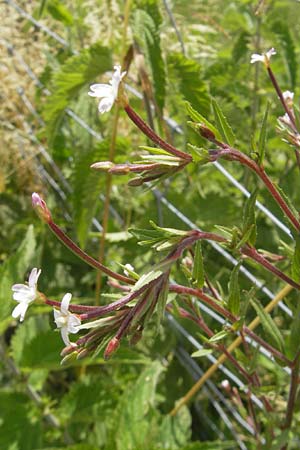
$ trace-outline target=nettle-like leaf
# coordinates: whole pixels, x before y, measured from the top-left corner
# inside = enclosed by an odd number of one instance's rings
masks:
[[[288,67],[290,78],[291,84],[291,88],[293,91],[296,85],[298,68],[296,52],[295,44],[291,33],[289,25],[286,21],[281,21],[279,20],[274,22],[272,28],[274,32],[278,37],[283,48],[285,57]]]
[[[24,370],[31,370],[35,368],[59,369],[59,354],[63,346],[60,333],[56,333],[50,328],[48,318],[39,316],[37,317],[30,317],[19,326],[13,337],[11,346],[13,358],[18,366]]]
[[[150,67],[151,67],[155,97],[158,106],[162,111],[165,101],[166,85],[165,64],[162,55],[160,43],[160,33],[161,17],[158,4],[156,0],[151,0],[146,2],[140,2],[139,7],[142,9],[136,9],[133,14],[133,20],[132,25],[134,37],[140,48],[144,51]]]
[[[62,66],[58,72],[54,74],[51,88],[52,95],[48,97],[47,101],[44,107],[44,117],[47,125],[47,129],[50,143],[52,143],[58,128],[64,115],[65,110],[73,99],[77,96],[82,87],[96,81],[96,77],[112,68],[111,52],[108,48],[104,47],[99,43],[95,43],[90,48],[82,50],[78,55],[70,57]]]
[[[195,61],[187,58],[180,53],[169,53],[168,56],[167,61],[169,69],[171,81],[178,86],[178,90],[182,94],[183,98],[189,102],[193,108],[200,111],[205,116],[209,114],[210,108],[210,98],[206,82],[203,80],[201,72],[201,66]]]
[[[118,427],[115,436],[117,450],[152,448],[152,444],[158,439],[159,433],[159,416],[155,408],[157,402],[156,397],[156,389],[159,378],[164,369],[163,365],[158,361],[154,361],[149,367],[145,368],[137,380],[136,380],[132,389],[127,389],[121,399],[117,415],[117,419]]]
[[[73,194],[73,207],[74,221],[76,225],[77,236],[81,247],[85,247],[86,241],[93,217],[94,217],[99,201],[100,194],[104,192],[106,178],[104,174],[90,169],[91,164],[102,159],[107,159],[107,154],[109,150],[110,142],[105,140],[93,147],[83,152],[76,152],[74,156],[74,169],[72,178]],[[122,139],[117,139],[116,144],[116,151],[119,155],[125,153],[127,149],[126,141]]]
[[[168,448],[174,450],[181,450],[186,448],[186,443],[190,440],[191,436],[191,415],[188,408],[184,405],[178,412],[175,416],[168,415],[164,417],[161,423],[161,430],[160,434],[161,438],[161,442],[165,444],[160,448]]]
[[[28,397],[27,395],[15,392],[1,391],[0,394],[1,412],[0,431],[0,449],[6,449],[13,448],[25,450],[31,450],[35,448],[42,448],[43,437],[41,423],[41,417],[33,417],[37,415],[32,408],[32,404],[28,402]],[[12,447],[15,442],[16,446]]]
[[[14,307],[17,303],[12,300],[12,292],[11,288],[13,284],[24,282],[26,278],[25,274],[32,267],[36,251],[36,243],[33,226],[31,225],[28,229],[26,235],[16,251],[0,268],[0,332],[3,331],[11,320],[11,313]]]

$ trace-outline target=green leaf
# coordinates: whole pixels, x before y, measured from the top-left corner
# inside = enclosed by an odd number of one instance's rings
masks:
[[[300,281],[300,236],[298,235],[295,236],[295,246],[294,253],[292,259],[291,272],[293,280],[299,283]]]
[[[235,140],[235,136],[232,129],[220,108],[215,99],[212,99],[212,104],[215,120],[217,127],[221,134],[223,138],[223,140],[231,146],[234,144]]]
[[[63,3],[58,0],[48,0],[47,5],[47,9],[53,18],[61,22],[66,26],[71,26],[73,23],[73,17],[71,13],[68,9]]]
[[[84,49],[77,55],[69,58],[62,66],[58,72],[54,74],[52,85],[52,95],[48,97],[44,109],[44,117],[47,124],[47,128],[50,144],[53,143],[55,136],[63,117],[65,110],[73,99],[77,97],[82,88],[92,82],[96,82],[96,77],[112,68],[111,54],[110,50],[98,43],[94,43],[90,48]]]
[[[55,333],[54,330],[50,329],[48,318],[39,316],[37,317],[29,317],[24,323],[20,324],[12,339],[12,351],[13,357],[19,367],[25,370],[32,370],[32,368],[38,368],[59,369],[60,356],[59,355],[63,345],[61,338],[60,333]]]
[[[268,102],[267,105],[264,115],[261,127],[259,138],[258,147],[258,151],[259,155],[258,162],[261,165],[263,163],[265,154],[265,149],[267,134],[267,123],[269,110],[270,106],[270,102]]]
[[[91,164],[104,158],[107,159],[107,150],[110,143],[106,140],[103,141],[83,152],[76,152],[74,155],[74,169],[71,181],[73,189],[72,201],[73,207],[74,221],[80,246],[85,247],[92,221],[97,209],[102,202],[99,198],[99,193],[104,190],[106,178],[103,174],[90,169]],[[121,138],[116,140],[116,151],[119,155],[125,153],[127,149],[127,144],[125,140]]]
[[[212,353],[213,351],[214,350],[210,349],[203,348],[198,350],[197,351],[192,353],[191,356],[194,358],[203,357],[208,355]]]
[[[187,146],[193,158],[193,162],[200,164],[204,164],[203,165],[209,162],[210,162],[210,158],[209,151],[203,148],[200,148],[196,146],[189,143],[188,142]]]
[[[217,333],[208,340],[207,341],[207,342],[212,343],[218,342],[218,341],[222,340],[230,334],[231,333],[227,330],[221,330],[221,331]]]
[[[239,315],[240,309],[240,292],[238,279],[239,275],[239,272],[242,262],[239,262],[234,268],[231,273],[229,284],[229,294],[228,301],[227,305],[230,312],[235,315]]]
[[[291,85],[291,89],[294,90],[296,85],[297,79],[297,74],[298,68],[296,50],[295,45],[290,29],[289,24],[282,20],[278,20],[273,23],[272,28],[274,32],[279,38],[287,64],[289,72]]]
[[[242,57],[249,54],[249,41],[251,40],[251,36],[247,31],[243,30],[239,33],[239,34],[232,50],[232,56],[233,64],[236,65]]]
[[[36,252],[36,242],[34,234],[34,229],[32,225],[30,225],[23,240],[19,245],[16,251],[12,255],[12,256],[5,261],[0,268],[0,332],[4,330],[11,321],[11,313],[13,309],[17,304],[16,302],[12,300],[12,292],[11,288],[13,284],[19,283],[23,284],[26,278],[25,273],[31,269],[34,263]]]
[[[136,291],[149,284],[153,281],[159,278],[164,272],[161,270],[153,270],[145,274],[143,274],[135,284],[132,289],[133,292]]]
[[[119,423],[115,433],[116,446],[117,450],[145,448],[145,441],[150,449],[151,447],[151,441],[155,432],[155,415],[154,408],[156,404],[156,389],[159,378],[164,369],[159,361],[154,361],[149,367],[145,368],[134,384],[131,389],[127,388],[121,399],[119,408],[115,423]]]
[[[194,260],[192,276],[193,280],[193,284],[198,288],[202,288],[204,284],[205,279],[204,276],[204,272],[203,259],[201,245],[201,241],[197,241],[195,247]]]
[[[192,107],[198,110],[202,111],[203,115],[208,115],[210,110],[210,98],[207,85],[202,76],[201,66],[195,61],[184,56],[183,54],[171,52],[168,55],[167,60],[169,71],[169,75],[174,84],[182,95],[184,99],[191,103]]]
[[[182,450],[187,444],[191,437],[191,426],[192,420],[191,415],[188,408],[185,406],[179,410],[175,416],[168,415],[164,416],[161,422],[161,428],[159,433],[160,439],[158,442],[161,446],[160,448],[176,450]]]
[[[156,307],[157,318],[156,323],[157,330],[158,330],[162,320],[164,316],[166,306],[168,298],[169,288],[169,283],[168,276],[165,276],[165,278],[161,287],[160,288],[159,296],[158,297]]]
[[[255,310],[267,335],[269,336],[280,351],[283,351],[284,347],[284,343],[283,338],[277,326],[271,317],[269,313],[267,313],[261,305],[256,299],[252,298],[251,297],[250,302],[251,304]]]
[[[244,206],[243,215],[243,220],[242,233],[244,236],[247,232],[247,231],[251,229],[251,231],[247,240],[248,243],[253,246],[255,244],[257,235],[256,220],[255,211],[255,207],[257,195],[257,188],[247,199]]]
[[[141,5],[144,9],[138,9],[134,10],[132,27],[135,39],[138,43],[141,49],[145,52],[152,74],[156,103],[162,111],[165,102],[166,86],[165,64],[162,55],[160,43],[160,31],[161,17],[159,8],[156,1],[150,0]]]
[[[290,329],[291,329],[288,341],[288,356],[292,359],[294,359],[297,353],[300,349],[300,304],[298,301],[297,307],[293,315],[293,318],[292,323]]]
[[[200,132],[198,130],[198,126],[203,124],[212,131],[217,139],[220,140],[222,139],[221,135],[217,128],[202,115],[199,112],[195,110],[189,102],[185,102],[185,105],[187,113],[192,119],[195,123],[191,122],[188,122],[188,125],[192,127],[196,132]]]
[[[0,429],[0,449],[9,449],[13,443],[17,443],[17,448],[21,450],[29,450],[41,448],[43,439],[42,434],[42,417],[34,417],[36,413],[28,401],[27,395],[15,392],[11,393],[2,391],[0,393],[1,414]]]

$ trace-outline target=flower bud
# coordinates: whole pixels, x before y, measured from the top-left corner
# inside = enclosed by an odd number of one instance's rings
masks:
[[[198,124],[198,129],[202,137],[211,141],[214,141],[215,139],[215,135],[208,127],[203,124]]]
[[[104,171],[107,171],[114,167],[114,164],[110,161],[102,161],[94,163],[89,167],[96,170]]]
[[[65,365],[72,362],[76,361],[78,353],[77,350],[76,350],[71,353],[67,355],[62,359],[60,363],[61,365]]]
[[[34,192],[32,195],[32,205],[36,211],[38,215],[44,222],[48,223],[52,220],[50,211],[49,210],[44,200],[38,194]]]
[[[63,349],[60,354],[60,356],[64,357],[69,354],[72,353],[77,346],[75,343],[72,343],[72,344],[65,347]]]
[[[120,345],[120,341],[117,337],[113,337],[109,342],[105,350],[104,355],[104,359],[107,360],[111,357],[112,353],[113,353],[118,349]]]

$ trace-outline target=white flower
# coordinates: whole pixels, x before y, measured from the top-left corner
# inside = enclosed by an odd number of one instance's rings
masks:
[[[64,295],[64,296],[61,302],[60,310],[54,309],[54,319],[58,329],[60,329],[62,338],[66,346],[71,345],[75,345],[70,342],[68,335],[70,333],[76,334],[79,330],[78,326],[81,324],[81,320],[77,315],[70,313],[68,309],[72,296],[72,294],[68,293]]]
[[[12,286],[13,295],[13,299],[19,303],[14,309],[12,313],[12,317],[16,318],[20,317],[20,321],[23,322],[28,307],[30,303],[31,303],[36,299],[37,295],[37,282],[40,275],[41,271],[36,268],[33,268],[29,276],[28,285],[24,284],[16,284]]]
[[[251,57],[250,63],[252,64],[258,62],[262,62],[267,66],[265,67],[269,67],[271,56],[276,54],[276,52],[274,48],[271,48],[270,50],[263,54],[252,54]]]
[[[291,109],[293,108],[293,103],[294,93],[290,91],[286,90],[288,91],[284,91],[282,94],[288,108]]]
[[[94,84],[90,86],[90,90],[88,93],[90,96],[99,98],[101,99],[99,103],[98,109],[101,114],[110,111],[118,95],[119,85],[126,73],[127,72],[121,72],[121,66],[117,65],[118,66],[114,66],[115,71],[112,76],[112,78],[108,84]]]

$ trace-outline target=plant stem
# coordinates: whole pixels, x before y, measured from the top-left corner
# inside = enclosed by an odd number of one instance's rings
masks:
[[[184,160],[192,161],[192,156],[185,152],[183,152],[177,149],[172,145],[165,141],[155,133],[153,129],[149,127],[147,123],[133,110],[129,104],[125,104],[124,109],[128,116],[143,133],[156,144],[161,148],[165,150],[169,153]]]
[[[194,296],[198,298],[210,306],[228,320],[232,323],[238,322],[238,317],[235,317],[234,315],[224,308],[213,299],[209,297],[205,294],[199,289],[190,288],[185,286],[177,285],[170,285],[170,291],[178,293],[184,295],[190,295]],[[278,358],[284,362],[287,366],[291,366],[291,361],[287,358],[278,350],[272,346],[259,336],[253,332],[250,327],[243,326],[242,330],[260,345],[270,352],[274,357]]]
[[[218,368],[227,358],[227,356],[223,354],[218,359],[203,375],[194,385],[176,404],[170,413],[172,416],[176,415],[180,408],[190,401],[203,385],[213,374]],[[274,309],[277,305],[292,289],[292,287],[288,285],[283,288],[265,308],[264,308],[267,313]],[[242,342],[242,338],[240,335],[227,349],[228,352],[231,352],[237,348]],[[253,330],[259,325],[260,321],[259,317],[257,317],[249,324],[248,329]]]
[[[99,248],[98,261],[103,264],[104,260],[105,240],[108,227],[110,200],[112,184],[112,174],[107,173],[106,182],[106,189],[104,206],[103,210],[102,227],[102,232],[100,240]],[[119,106],[118,102],[115,106],[115,111],[113,123],[112,132],[109,150],[109,161],[113,162],[115,154],[116,141],[119,117]],[[125,54],[127,31],[131,4],[131,0],[126,0],[124,15],[123,29],[122,44],[122,60],[124,60]],[[97,306],[100,302],[100,296],[102,279],[101,275],[101,271],[98,271],[96,277],[95,300]]]
[[[125,283],[130,284],[135,284],[135,281],[125,276],[119,274],[111,270],[89,255],[81,249],[63,232],[59,226],[54,223],[51,219],[48,223],[49,227],[60,241],[75,254],[92,267],[101,271],[110,277]]]
[[[292,422],[295,409],[295,404],[297,396],[297,392],[299,387],[300,382],[299,378],[300,372],[300,354],[299,352],[295,360],[294,366],[292,367],[291,380],[289,395],[287,409],[286,418],[283,426],[282,427],[283,430],[288,429],[291,427]],[[283,450],[287,449],[287,445],[286,445],[281,449]]]

